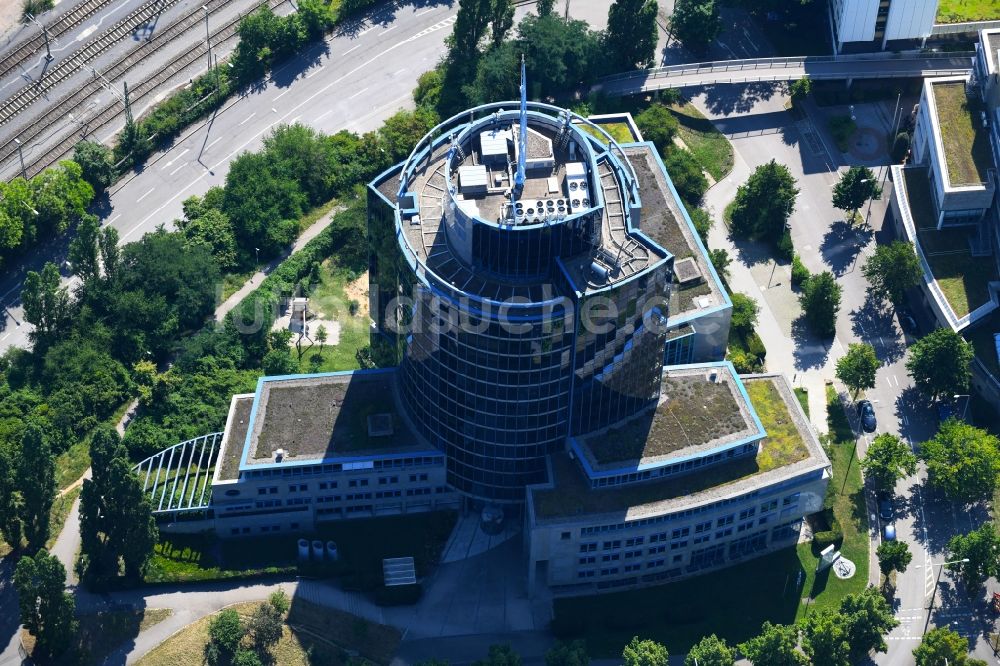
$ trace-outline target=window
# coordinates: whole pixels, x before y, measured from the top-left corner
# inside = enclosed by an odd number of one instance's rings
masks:
[[[695,526],[695,533],[702,533],[707,531],[711,529],[712,525],[711,521],[706,521],[701,523],[700,523]]]
[[[625,546],[630,547],[638,545],[642,545],[644,542],[644,537],[640,536],[638,537],[630,538],[625,541]]]
[[[642,557],[642,549],[637,550],[629,551],[624,554],[625,559],[633,559]]]
[[[792,506],[793,504],[797,504],[800,494],[801,493],[795,493],[782,499],[782,506],[785,507]]]
[[[561,540],[569,540],[571,537],[571,533],[567,531],[565,531],[561,533]]]
[[[724,530],[720,530],[715,533],[715,538],[718,539],[724,538],[733,534],[733,528],[729,527]]]
[[[740,520],[744,520],[755,515],[756,509],[754,508],[750,508],[744,510],[740,512],[739,517]]]
[[[653,547],[648,548],[648,555],[653,555],[665,552],[666,548],[666,545],[660,545]]]
[[[682,548],[686,548],[688,544],[688,540],[680,540],[682,541],[672,542],[670,548],[672,550],[678,550]]]
[[[621,557],[619,553],[614,553],[612,554],[607,554],[602,556],[602,562],[619,561]]]
[[[592,570],[584,570],[582,571],[578,571],[578,578],[589,578],[594,577],[596,571]]]
[[[772,500],[761,505],[761,513],[763,513],[777,509],[777,500]]]
[[[677,539],[688,536],[690,534],[690,530],[689,526],[681,529],[673,529],[671,537],[673,539]]]
[[[603,549],[606,550],[617,549],[621,547],[621,540],[614,540],[612,541],[607,541],[603,542]]]
[[[721,527],[732,524],[734,520],[734,515],[730,513],[730,515],[720,518],[716,522],[716,527]]]
[[[591,542],[587,543],[580,544],[579,551],[582,553],[593,552],[597,550],[597,542]]]
[[[641,568],[641,564],[637,563],[632,564],[626,564],[624,567],[624,572],[628,573],[629,572],[637,571]]]
[[[596,560],[596,556],[587,556],[579,558],[579,564],[582,565],[594,564]]]
[[[258,495],[266,495],[268,490],[267,488],[262,487],[257,489]]]

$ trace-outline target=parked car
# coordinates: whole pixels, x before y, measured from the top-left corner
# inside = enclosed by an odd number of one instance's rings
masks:
[[[861,422],[862,428],[865,432],[875,432],[877,425],[877,421],[872,403],[868,400],[862,400],[858,403],[857,410]]]
[[[919,327],[915,319],[911,313],[904,309],[899,309],[897,312],[899,323],[904,332],[915,334],[919,332]]]
[[[886,523],[883,528],[883,537],[885,541],[894,541],[896,538],[896,532],[895,528],[894,523]]]
[[[878,505],[879,509],[879,515],[882,519],[887,521],[892,519],[893,515],[893,504],[891,498],[887,496],[884,496],[879,499]]]

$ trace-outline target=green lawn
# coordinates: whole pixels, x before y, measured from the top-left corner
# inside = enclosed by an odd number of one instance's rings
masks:
[[[624,645],[636,634],[663,642],[672,653],[684,653],[703,636],[714,632],[732,644],[755,636],[765,619],[774,623],[791,623],[817,608],[837,607],[844,595],[863,591],[868,575],[868,538],[859,464],[853,459],[853,439],[849,436],[846,443],[833,445],[833,478],[828,492],[833,493],[834,510],[841,519],[845,535],[842,553],[858,565],[856,576],[847,582],[826,575],[817,580],[814,574],[819,559],[810,544],[801,544],[717,572],[667,585],[626,592],[555,600],[553,630],[561,637],[584,638],[593,658],[619,656]],[[838,404],[837,411],[831,410],[831,431],[843,433],[846,420]],[[847,482],[840,493],[846,474]]]
[[[1000,5],[994,0],[940,0],[938,7],[936,21],[940,23],[953,23],[992,20],[1000,19]]]
[[[271,540],[245,539],[232,542],[240,544],[241,548],[233,553],[243,556],[222,564],[222,558],[226,544],[207,534],[179,535],[161,534],[159,542],[154,546],[154,553],[144,579],[145,583],[183,583],[260,576],[293,572],[295,551],[290,549],[283,559],[271,557],[277,554],[267,546]]]
[[[56,456],[56,469],[55,473],[56,487],[62,489],[70,485],[81,477],[90,465],[89,448],[89,435],[74,444],[66,451]]]
[[[733,168],[734,153],[731,143],[708,119],[689,102],[678,105],[671,105],[670,109],[680,123],[678,134],[702,168],[706,171],[717,181],[725,177]]]
[[[359,349],[369,344],[369,317],[367,313],[367,303],[360,302],[364,298],[359,294],[352,299],[357,302],[357,311],[351,315],[351,299],[345,291],[353,276],[345,270],[333,267],[328,259],[323,265],[320,284],[314,286],[310,296],[309,310],[322,313],[322,319],[335,320],[340,324],[339,342],[335,345],[328,343],[321,346],[318,342],[306,350],[307,342],[303,347],[303,352],[300,362],[300,371],[305,373],[350,370],[360,368],[355,354]],[[315,335],[316,323],[310,325],[310,333]]]
[[[958,317],[965,316],[989,300],[988,282],[998,280],[997,271],[992,257],[983,257],[973,258],[968,251],[956,254],[925,254],[934,276],[945,297]]]
[[[82,488],[79,486],[56,498],[50,511],[49,537],[46,542],[45,547],[51,549],[63,528],[70,512],[73,504],[79,496]]]
[[[807,418],[810,414],[808,400],[808,389],[801,387],[796,387],[794,390],[796,396]]]
[[[968,99],[964,82],[948,82],[933,84],[934,100],[942,130],[941,138],[948,170],[948,178],[952,186],[978,184],[986,182],[988,170],[992,167],[992,153],[987,129],[983,128],[980,119],[980,111],[985,111],[977,101]]]
[[[594,123],[611,135],[613,139],[619,143],[631,143],[636,140],[629,125],[625,122],[608,122],[604,123]],[[597,138],[603,142],[605,138],[601,133],[586,125],[581,125],[578,126],[585,132]]]

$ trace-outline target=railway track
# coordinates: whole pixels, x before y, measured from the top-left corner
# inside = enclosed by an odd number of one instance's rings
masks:
[[[50,42],[55,41],[64,34],[79,26],[105,7],[111,4],[114,0],[86,0],[58,17],[52,24],[47,26]],[[20,67],[30,58],[44,49],[45,39],[40,31],[11,51],[0,63],[0,79],[12,71]]]
[[[130,34],[179,0],[148,0],[144,4],[75,51],[71,56],[61,61],[44,73],[40,79],[22,87],[0,106],[0,126],[8,122],[15,116],[51,89],[79,72],[95,59],[117,45],[122,38]],[[181,20],[174,24],[185,23],[195,16],[200,14],[200,9],[196,8],[189,11]],[[143,47],[151,45],[151,41],[145,43],[133,52],[142,51]],[[163,43],[162,36],[158,41],[157,47]]]
[[[193,63],[205,57],[206,49],[203,41],[199,41],[194,47],[182,53],[160,68],[156,75],[129,88],[131,102],[135,103],[147,96],[156,92],[159,86]],[[70,110],[77,107],[92,94],[100,89],[100,83],[92,81],[63,100],[46,117],[45,123],[34,124],[21,140],[22,145],[31,145],[34,138],[41,135],[55,124],[62,121]],[[25,169],[29,177],[38,173],[70,152],[79,139],[75,130],[44,153],[25,162]],[[111,105],[85,121],[91,132],[95,132],[122,114],[123,110],[119,102],[114,101]],[[150,53],[130,54],[107,69],[105,73],[107,80],[114,80],[125,75],[130,67]],[[211,38],[212,44],[218,44],[234,36],[242,16],[238,16],[212,32]],[[182,28],[186,21],[182,19],[168,28],[160,37],[166,43],[191,26],[199,24],[202,19],[199,15],[192,23]],[[285,0],[259,0],[250,11],[254,11],[266,3],[273,10]],[[5,146],[0,156],[0,162],[13,158],[17,146]],[[228,0],[209,0],[209,8],[223,4]],[[175,28],[179,31],[173,35],[166,34]],[[199,6],[196,15],[202,12]]]

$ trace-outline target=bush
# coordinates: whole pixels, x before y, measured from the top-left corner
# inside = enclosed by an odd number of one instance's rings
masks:
[[[738,373],[741,374],[753,373],[757,371],[759,367],[759,360],[746,351],[739,349],[730,351],[729,359]]]
[[[700,165],[691,152],[673,145],[667,150],[664,161],[665,166],[672,182],[679,195],[689,207],[694,208],[700,203],[708,186],[708,182],[703,173]]]
[[[842,152],[847,152],[849,149],[849,140],[856,130],[857,126],[854,120],[849,116],[836,116],[828,119],[828,127],[834,139],[838,149]]]
[[[766,348],[761,338],[754,330],[745,336],[745,342],[748,353],[757,359],[758,361],[763,362],[767,353]]]
[[[910,146],[910,135],[904,131],[898,133],[894,139],[891,151],[891,160],[895,163],[901,163],[909,150]]]
[[[820,531],[816,531],[813,536],[815,546],[821,550],[831,545],[838,546],[843,542],[844,535],[843,530],[832,508],[826,505],[824,510],[816,516],[825,522],[827,529]],[[825,505],[828,503],[825,498]]]
[[[786,260],[792,260],[794,256],[794,249],[790,231],[786,229],[777,242],[776,251],[778,258]]]
[[[687,209],[689,216],[695,229],[703,243],[707,246],[708,238],[708,234],[710,230],[712,222],[708,212],[701,208],[691,207]]]
[[[808,269],[806,268],[797,254],[793,254],[792,260],[791,277],[791,283],[794,288],[802,285],[808,280],[811,275]]]

